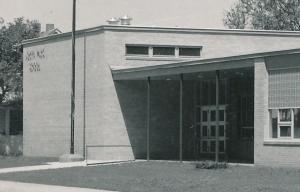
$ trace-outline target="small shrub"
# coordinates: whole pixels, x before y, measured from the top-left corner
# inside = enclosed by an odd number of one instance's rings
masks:
[[[222,162],[206,161],[201,161],[196,163],[196,168],[205,169],[224,169],[228,167],[228,166],[226,162]]]

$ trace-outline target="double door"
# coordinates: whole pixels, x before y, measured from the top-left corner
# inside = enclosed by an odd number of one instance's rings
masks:
[[[219,119],[218,128],[217,125],[217,118],[216,120],[217,109],[215,105],[211,105],[207,106],[201,106],[200,109],[200,114],[201,116],[196,124],[197,124],[197,129],[201,129],[196,131],[200,134],[198,134],[199,149],[198,153],[215,153],[216,145],[216,134],[217,130],[215,129],[218,129],[219,135],[219,152],[221,153],[225,153],[226,149],[226,105],[220,105],[218,111],[219,115]]]

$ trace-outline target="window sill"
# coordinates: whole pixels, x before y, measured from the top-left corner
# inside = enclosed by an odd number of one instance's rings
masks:
[[[271,139],[269,140],[264,140],[264,145],[279,146],[300,146],[300,139],[283,139],[285,140],[281,139]]]
[[[181,58],[194,59],[192,58],[197,59],[201,59],[202,58],[201,55],[195,56],[186,56],[180,55],[177,57]]]
[[[147,56],[132,56],[126,55],[126,60],[138,60],[155,61],[182,61],[191,60],[200,59],[200,57],[176,57],[160,56],[155,56],[151,57]]]

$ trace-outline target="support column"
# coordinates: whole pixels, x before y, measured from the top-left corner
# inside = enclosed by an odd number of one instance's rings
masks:
[[[269,91],[269,76],[266,64],[264,58],[258,58],[254,60],[254,164],[268,164],[268,160],[269,158],[267,154],[266,148],[263,143],[265,139],[270,139],[270,131],[269,108],[269,103],[268,99]]]
[[[151,160],[150,159],[150,128],[151,112],[151,105],[150,101],[152,100],[150,100],[151,92],[150,77],[148,77],[147,80],[147,161]]]
[[[72,30],[72,69],[71,88],[71,136],[70,141],[71,139],[70,148],[70,154],[74,154],[74,128],[75,104],[75,81],[76,83],[75,76],[75,54],[76,56],[75,47],[75,34],[76,16],[76,0],[73,0],[73,5]]]
[[[182,161],[183,151],[182,147],[183,141],[183,135],[182,137],[183,131],[183,74],[180,74],[180,124],[179,128],[180,126],[179,137],[179,159],[181,163]]]
[[[215,152],[215,162],[218,163],[219,161],[219,72],[217,69],[216,74],[216,78],[215,76],[216,80],[216,135]]]

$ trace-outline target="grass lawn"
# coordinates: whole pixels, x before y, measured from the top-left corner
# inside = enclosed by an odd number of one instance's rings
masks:
[[[24,166],[40,165],[45,164],[48,162],[54,161],[58,161],[58,159],[56,158],[52,158],[34,157],[26,157],[20,156],[16,157],[6,156],[0,156],[0,169],[3,168],[19,167]]]
[[[127,164],[83,167],[69,168],[54,170],[35,171],[31,172],[0,174],[0,180],[9,180],[47,184],[81,187],[133,192],[156,192],[160,191],[167,192],[188,192],[192,191],[203,192],[278,192],[300,192],[300,169],[270,168],[244,167],[232,167],[225,169],[212,170],[200,169],[195,169],[195,165],[187,164],[160,162],[137,162]]]

